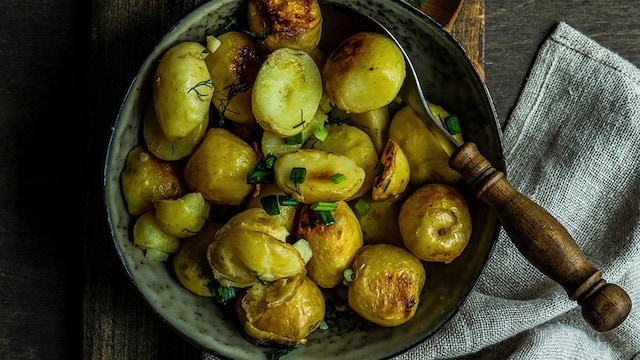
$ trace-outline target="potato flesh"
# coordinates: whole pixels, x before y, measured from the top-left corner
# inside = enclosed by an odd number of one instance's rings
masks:
[[[332,202],[349,199],[358,191],[364,182],[366,172],[351,159],[345,156],[320,150],[308,149],[301,149],[295,152],[286,154],[277,160],[274,166],[275,183],[285,192],[298,201],[311,204],[319,201]],[[293,168],[306,168],[306,177],[303,183],[296,183],[291,180],[291,173]],[[345,174],[345,180],[336,184],[331,180],[331,176],[337,174]]]
[[[321,100],[323,90],[320,72],[312,58],[305,52],[285,48],[281,48],[271,53],[261,67],[255,81],[252,96],[252,110],[258,124],[265,130],[273,133],[281,137],[289,137],[297,134],[307,127],[315,115]]]
[[[374,178],[374,172],[378,159],[377,151],[371,139],[365,132],[354,126],[343,124],[330,124],[325,126],[327,130],[328,134],[323,141],[311,140],[307,141],[304,147],[336,153],[347,157],[351,159],[360,167],[365,171],[365,177],[362,185],[348,200],[361,196],[372,189]]]
[[[214,90],[204,58],[208,53],[205,47],[197,42],[182,42],[175,45],[166,52],[160,60],[155,74],[153,92],[153,100],[159,124],[164,134],[169,141],[175,141],[186,136],[208,117],[211,98]]]
[[[408,187],[410,176],[410,166],[406,156],[400,147],[393,139],[389,139],[385,147],[382,155],[380,161],[383,167],[382,172],[375,177],[372,193],[373,200],[385,200],[392,196],[403,192]]]

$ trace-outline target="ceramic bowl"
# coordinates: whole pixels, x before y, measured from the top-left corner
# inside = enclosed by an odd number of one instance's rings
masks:
[[[173,273],[170,263],[150,263],[144,256],[143,251],[132,243],[133,220],[127,212],[120,184],[120,177],[128,151],[142,141],[141,126],[145,106],[150,99],[150,83],[158,60],[167,49],[178,42],[187,40],[205,42],[205,35],[222,34],[230,16],[242,17],[245,13],[245,1],[229,0],[214,0],[205,3],[186,16],[168,32],[144,61],[125,96],[119,113],[113,125],[104,163],[104,193],[106,213],[115,249],[128,275],[150,307],[172,328],[195,345],[220,357],[238,359],[266,359],[275,349],[253,345],[245,339],[237,323],[235,314],[227,311],[210,298],[196,296],[181,285]],[[308,337],[308,343],[298,347],[292,357],[308,359],[374,359],[387,358],[404,352],[419,344],[439,330],[453,316],[472,290],[489,257],[500,227],[492,210],[466,192],[473,219],[473,232],[467,249],[451,264],[425,263],[427,280],[415,318],[400,326],[389,328],[380,327],[352,314],[328,309],[326,320],[329,329],[316,331]],[[483,154],[498,170],[505,171],[504,167],[500,127],[488,90],[463,49],[446,30],[420,11],[401,1],[381,0],[348,0],[341,2],[376,19],[392,31],[414,61],[425,92],[430,100],[456,112],[464,121],[465,139],[476,143]],[[323,25],[327,29],[344,31],[344,25],[325,16]]]

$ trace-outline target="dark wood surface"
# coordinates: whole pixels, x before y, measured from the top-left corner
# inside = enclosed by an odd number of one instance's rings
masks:
[[[130,82],[146,55],[173,24],[204,0],[59,0],[52,1],[8,0],[1,3],[0,42],[0,122],[2,126],[0,148],[0,275],[0,359],[200,359],[200,351],[176,335],[149,310],[128,282],[111,245],[104,217],[101,194],[102,158],[108,130]],[[507,121],[541,44],[560,20],[566,22],[636,65],[640,65],[640,8],[630,1],[542,0],[523,2],[504,0],[467,0],[452,31],[468,50],[470,57],[482,63],[500,121]]]

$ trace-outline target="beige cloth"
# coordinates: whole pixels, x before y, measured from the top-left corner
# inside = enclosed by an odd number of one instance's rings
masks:
[[[592,330],[582,318],[579,306],[570,300],[563,289],[528,263],[502,230],[494,252],[474,291],[454,318],[440,331],[424,343],[397,359],[434,359],[458,357],[473,359],[640,359],[640,72],[636,67],[564,23],[560,23],[540,51],[518,102],[504,132],[508,179],[514,187],[544,207],[566,227],[592,264],[603,271],[604,278],[623,287],[632,298],[633,305],[630,315],[618,328],[602,334]]]
[[[527,262],[503,231],[476,288],[451,321],[424,343],[396,358],[401,360],[454,358],[477,359],[640,359],[640,71],[616,54],[602,47],[565,23],[560,23],[541,49],[516,107],[504,132],[508,179],[514,187],[544,207],[567,228],[592,264],[603,271],[604,278],[623,287],[630,295],[634,305],[628,318],[616,329],[602,334],[592,330],[582,318],[579,306],[570,300],[563,289]],[[203,353],[203,360],[216,359],[211,354]]]

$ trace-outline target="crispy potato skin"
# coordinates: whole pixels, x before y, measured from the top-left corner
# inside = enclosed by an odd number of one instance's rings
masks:
[[[254,124],[255,120],[251,108],[251,96],[254,82],[260,67],[266,58],[267,54],[266,49],[254,38],[240,31],[229,31],[217,37],[221,45],[211,54],[204,59],[208,68],[215,91],[212,97],[212,103],[225,118],[243,124]]]
[[[348,303],[353,310],[364,318],[381,326],[388,327],[398,326],[408,321],[414,316],[419,304],[420,296],[426,280],[426,273],[422,264],[418,258],[403,248],[387,244],[365,245],[357,254],[352,266],[353,272],[352,280],[349,284],[348,295]]]
[[[318,0],[250,0],[248,4],[248,17],[249,29],[263,39],[266,46],[271,51],[284,47],[310,52],[317,47],[321,37],[323,20]]]
[[[139,216],[146,212],[154,210],[154,202],[158,200],[177,198],[186,194],[188,190],[180,175],[182,169],[178,163],[164,161],[157,158],[152,154],[142,145],[138,145],[131,150],[127,156],[125,167],[121,175],[121,182],[123,193],[129,214],[135,217]]]
[[[346,202],[339,200],[337,209],[331,213],[336,223],[332,225],[325,225],[317,211],[311,210],[308,205],[302,207],[298,224],[298,238],[303,237],[309,242],[313,255],[307,265],[307,275],[322,288],[332,288],[342,283],[343,271],[351,265],[356,253],[363,245],[363,234],[356,216]]]

